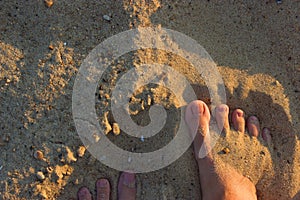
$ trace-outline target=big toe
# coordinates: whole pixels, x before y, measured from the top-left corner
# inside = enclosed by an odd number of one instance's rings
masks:
[[[92,200],[92,196],[88,189],[85,187],[81,187],[83,188],[80,188],[77,194],[78,200]]]
[[[187,107],[185,118],[188,125],[190,129],[190,133],[193,137],[194,151],[196,159],[203,158],[207,156],[211,150],[209,128],[210,114],[208,106],[202,101],[198,100],[191,102]]]
[[[121,200],[135,200],[136,198],[136,183],[135,174],[126,172],[123,172],[120,176],[118,186],[118,199]]]
[[[245,132],[245,122],[244,113],[241,109],[237,109],[233,111],[232,116],[232,120],[233,126],[235,130],[240,132],[243,133]]]
[[[185,117],[186,122],[190,129],[190,131],[193,137],[195,137],[195,136],[200,129],[202,135],[205,136],[205,135],[208,131],[209,127],[210,115],[209,109],[206,104],[202,101],[198,100],[194,100],[196,101],[193,101],[188,105],[186,110]]]
[[[110,185],[108,180],[106,179],[100,179],[96,182],[97,196],[97,200],[109,200],[110,190]]]

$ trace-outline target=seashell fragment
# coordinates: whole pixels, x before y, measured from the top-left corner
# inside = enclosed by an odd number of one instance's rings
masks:
[[[107,15],[103,15],[103,19],[107,21],[111,21],[111,17]]]
[[[44,160],[44,155],[42,151],[38,150],[36,150],[33,155],[34,157],[35,158],[39,160]]]

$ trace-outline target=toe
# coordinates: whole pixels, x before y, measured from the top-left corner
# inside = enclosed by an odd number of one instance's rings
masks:
[[[243,133],[245,132],[245,124],[244,113],[241,109],[237,109],[233,111],[232,116],[232,120],[233,126],[235,130],[240,132]]]
[[[208,106],[202,101],[198,100],[191,102],[187,107],[186,114],[185,116],[186,122],[190,129],[190,135],[192,135],[193,141],[194,151],[196,159],[206,157],[209,153],[211,151],[210,142],[209,128],[210,114]]]
[[[191,102],[187,107],[185,117],[186,122],[190,129],[190,131],[194,138],[199,128],[202,129],[202,134],[206,134],[209,128],[210,114],[209,110],[207,106],[203,101],[198,100]]]
[[[135,200],[136,198],[136,183],[135,174],[126,172],[123,172],[120,176],[118,186],[118,199],[121,200]]]
[[[106,179],[99,179],[96,183],[97,196],[97,200],[109,200],[110,190],[110,185],[108,180]]]
[[[263,128],[262,132],[262,136],[263,140],[267,142],[268,146],[269,145],[271,144],[271,137],[270,130],[267,128]]]
[[[259,122],[258,118],[254,116],[250,116],[247,121],[247,128],[249,132],[250,135],[256,137],[258,137],[259,136],[260,128]]]
[[[77,194],[78,200],[92,200],[92,196],[88,189],[86,187],[82,187],[78,192]]]
[[[218,106],[217,106],[215,110],[215,116],[219,130],[222,131],[224,129],[226,131],[230,130],[229,129],[229,119],[228,121],[229,107],[227,105],[223,104],[222,104]]]

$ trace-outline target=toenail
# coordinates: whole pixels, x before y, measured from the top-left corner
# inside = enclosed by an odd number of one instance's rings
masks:
[[[237,114],[238,117],[243,117],[243,112],[238,111]]]
[[[221,107],[217,107],[217,111],[221,112],[225,112],[226,111],[226,107],[224,106],[219,106]]]
[[[191,108],[193,115],[197,116],[198,118],[200,110],[199,107],[199,105],[195,103],[195,104],[192,105]]]
[[[81,195],[87,195],[89,192],[87,188],[82,188],[80,191]]]
[[[126,173],[124,173],[124,180],[123,184],[130,188],[135,188],[135,178],[134,174]]]
[[[251,116],[250,118],[249,116],[249,121],[250,123],[257,124],[258,122],[258,121],[257,117],[253,116]]]
[[[108,183],[109,182],[105,179],[100,179],[97,183],[98,186],[101,187],[106,187]]]

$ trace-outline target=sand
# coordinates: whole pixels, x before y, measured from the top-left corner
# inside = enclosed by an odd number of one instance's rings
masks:
[[[273,141],[269,146],[260,138],[254,138],[232,131],[225,137],[221,137],[214,149],[215,154],[225,162],[230,164],[256,184],[259,199],[292,199],[300,189],[300,121],[299,117],[300,109],[300,34],[300,1],[283,1],[282,5],[270,0],[257,2],[212,0],[208,1],[124,1],[80,1],[56,0],[51,7],[46,7],[43,1],[12,1],[0,2],[0,98],[1,102],[0,111],[0,199],[65,199],[76,198],[76,192],[82,186],[88,186],[94,195],[94,185],[97,178],[108,177],[112,186],[112,198],[116,200],[116,189],[119,172],[102,164],[87,151],[83,152],[82,143],[76,131],[72,115],[72,94],[74,81],[81,64],[90,51],[107,38],[128,29],[140,27],[163,27],[183,33],[192,38],[204,47],[217,65],[225,84],[227,103],[231,109],[242,108],[247,116],[256,115],[261,122],[261,127],[270,127]],[[190,147],[180,158],[170,165],[157,171],[137,175],[138,185],[138,199],[201,199],[200,187],[197,168],[192,149]],[[149,85],[135,93],[130,104],[132,119],[140,125],[147,125],[149,121],[148,111],[151,105],[159,103],[165,106],[168,116],[167,123],[157,137],[143,143],[136,139],[128,138],[123,131],[118,136],[110,132],[107,136],[122,148],[137,151],[151,151],[164,145],[173,138],[179,119],[178,102],[170,91],[162,87]],[[199,98],[210,104],[211,100],[203,80],[186,60],[166,52],[147,49],[136,51],[117,60],[104,76],[107,82],[99,84],[99,89],[96,93],[96,108],[100,121],[104,119],[104,114],[108,109],[114,78],[121,76],[116,71],[125,71],[144,63],[154,63],[167,64],[186,76]],[[44,159],[36,159],[33,154],[37,150],[43,151]],[[113,127],[114,120],[109,112],[107,122]],[[225,146],[231,150],[227,155],[220,152]],[[147,103],[150,94],[151,104]]]

